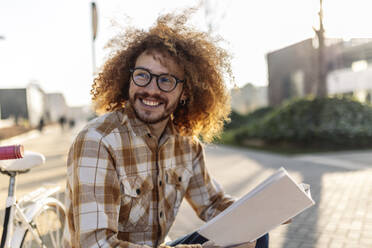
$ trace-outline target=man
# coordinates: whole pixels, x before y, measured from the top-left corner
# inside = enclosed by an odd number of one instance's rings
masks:
[[[184,196],[202,220],[208,221],[233,203],[233,199],[224,193],[218,185],[211,179],[205,166],[203,146],[197,137],[202,137],[206,143],[219,133],[230,111],[229,96],[224,84],[223,77],[225,73],[231,74],[228,54],[220,48],[204,33],[198,32],[184,25],[187,15],[178,16],[166,15],[158,19],[157,23],[148,31],[130,30],[110,43],[117,48],[103,67],[102,71],[94,81],[92,92],[97,109],[109,112],[88,123],[86,128],[79,133],[71,147],[68,158],[67,209],[70,246],[75,247],[156,247],[162,244],[176,216]],[[201,245],[192,245],[189,247],[201,247]]]

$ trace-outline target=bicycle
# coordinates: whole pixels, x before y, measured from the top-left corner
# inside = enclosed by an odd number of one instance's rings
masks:
[[[34,167],[45,163],[45,157],[39,153],[28,151],[23,151],[23,145],[0,147],[0,173],[10,176],[5,212],[3,230],[1,241],[1,248],[15,248],[20,247],[25,248],[32,247],[55,248],[62,247],[62,237],[65,220],[65,207],[61,202],[52,196],[60,190],[60,187],[47,188],[41,187],[34,191],[24,196],[18,201],[16,201],[15,192],[15,179],[18,174],[27,173]]]

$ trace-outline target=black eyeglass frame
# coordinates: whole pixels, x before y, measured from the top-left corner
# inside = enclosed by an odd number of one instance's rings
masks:
[[[181,80],[179,79],[175,76],[174,75],[165,73],[161,74],[156,74],[152,73],[146,68],[141,67],[137,67],[133,69],[131,69],[129,70],[131,74],[131,77],[135,85],[139,86],[140,87],[145,87],[149,85],[152,80],[153,77],[156,77],[157,88],[164,92],[166,92],[168,93],[172,91],[177,87],[178,83],[183,83],[187,80]],[[137,84],[133,76],[134,72],[138,69],[140,69],[145,71],[149,73],[150,77],[150,78],[146,84],[143,85]],[[165,75],[170,76],[174,78],[176,82],[174,86],[174,87],[169,90],[165,90],[160,87],[159,84],[159,80],[158,82],[159,77],[163,76]]]

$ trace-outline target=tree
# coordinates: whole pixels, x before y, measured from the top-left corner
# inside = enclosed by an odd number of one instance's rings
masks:
[[[204,7],[204,12],[206,23],[208,29],[208,33],[213,34],[217,31],[218,31],[221,21],[226,17],[226,12],[230,3],[230,1],[226,1],[222,2],[223,1],[209,0],[204,0],[202,3]]]
[[[325,40],[324,34],[325,32],[323,24],[323,15],[322,0],[320,0],[320,9],[318,14],[319,16],[319,29],[314,29],[315,32],[318,40],[318,74],[317,91],[316,93],[317,97],[325,97],[328,95],[327,90],[326,78],[327,74],[326,68],[325,57],[325,44],[324,40]]]

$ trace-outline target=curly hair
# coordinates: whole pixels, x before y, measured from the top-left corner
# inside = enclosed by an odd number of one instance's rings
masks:
[[[118,110],[124,108],[126,103],[129,99],[130,69],[134,68],[137,57],[145,51],[153,50],[169,56],[179,65],[183,68],[186,81],[184,85],[184,90],[188,99],[186,106],[178,106],[171,117],[179,134],[185,136],[201,137],[204,141],[209,142],[221,132],[225,121],[229,121],[228,116],[230,112],[230,96],[224,81],[224,76],[233,80],[232,72],[230,64],[231,56],[226,50],[216,45],[221,39],[213,38],[205,32],[201,32],[185,25],[191,12],[185,11],[181,14],[167,14],[159,17],[154,25],[148,31],[140,30],[131,27],[126,29],[124,33],[117,36],[109,41],[108,47],[113,49],[108,59],[103,66],[101,71],[94,80],[91,92],[93,101],[97,112],[105,112]]]

